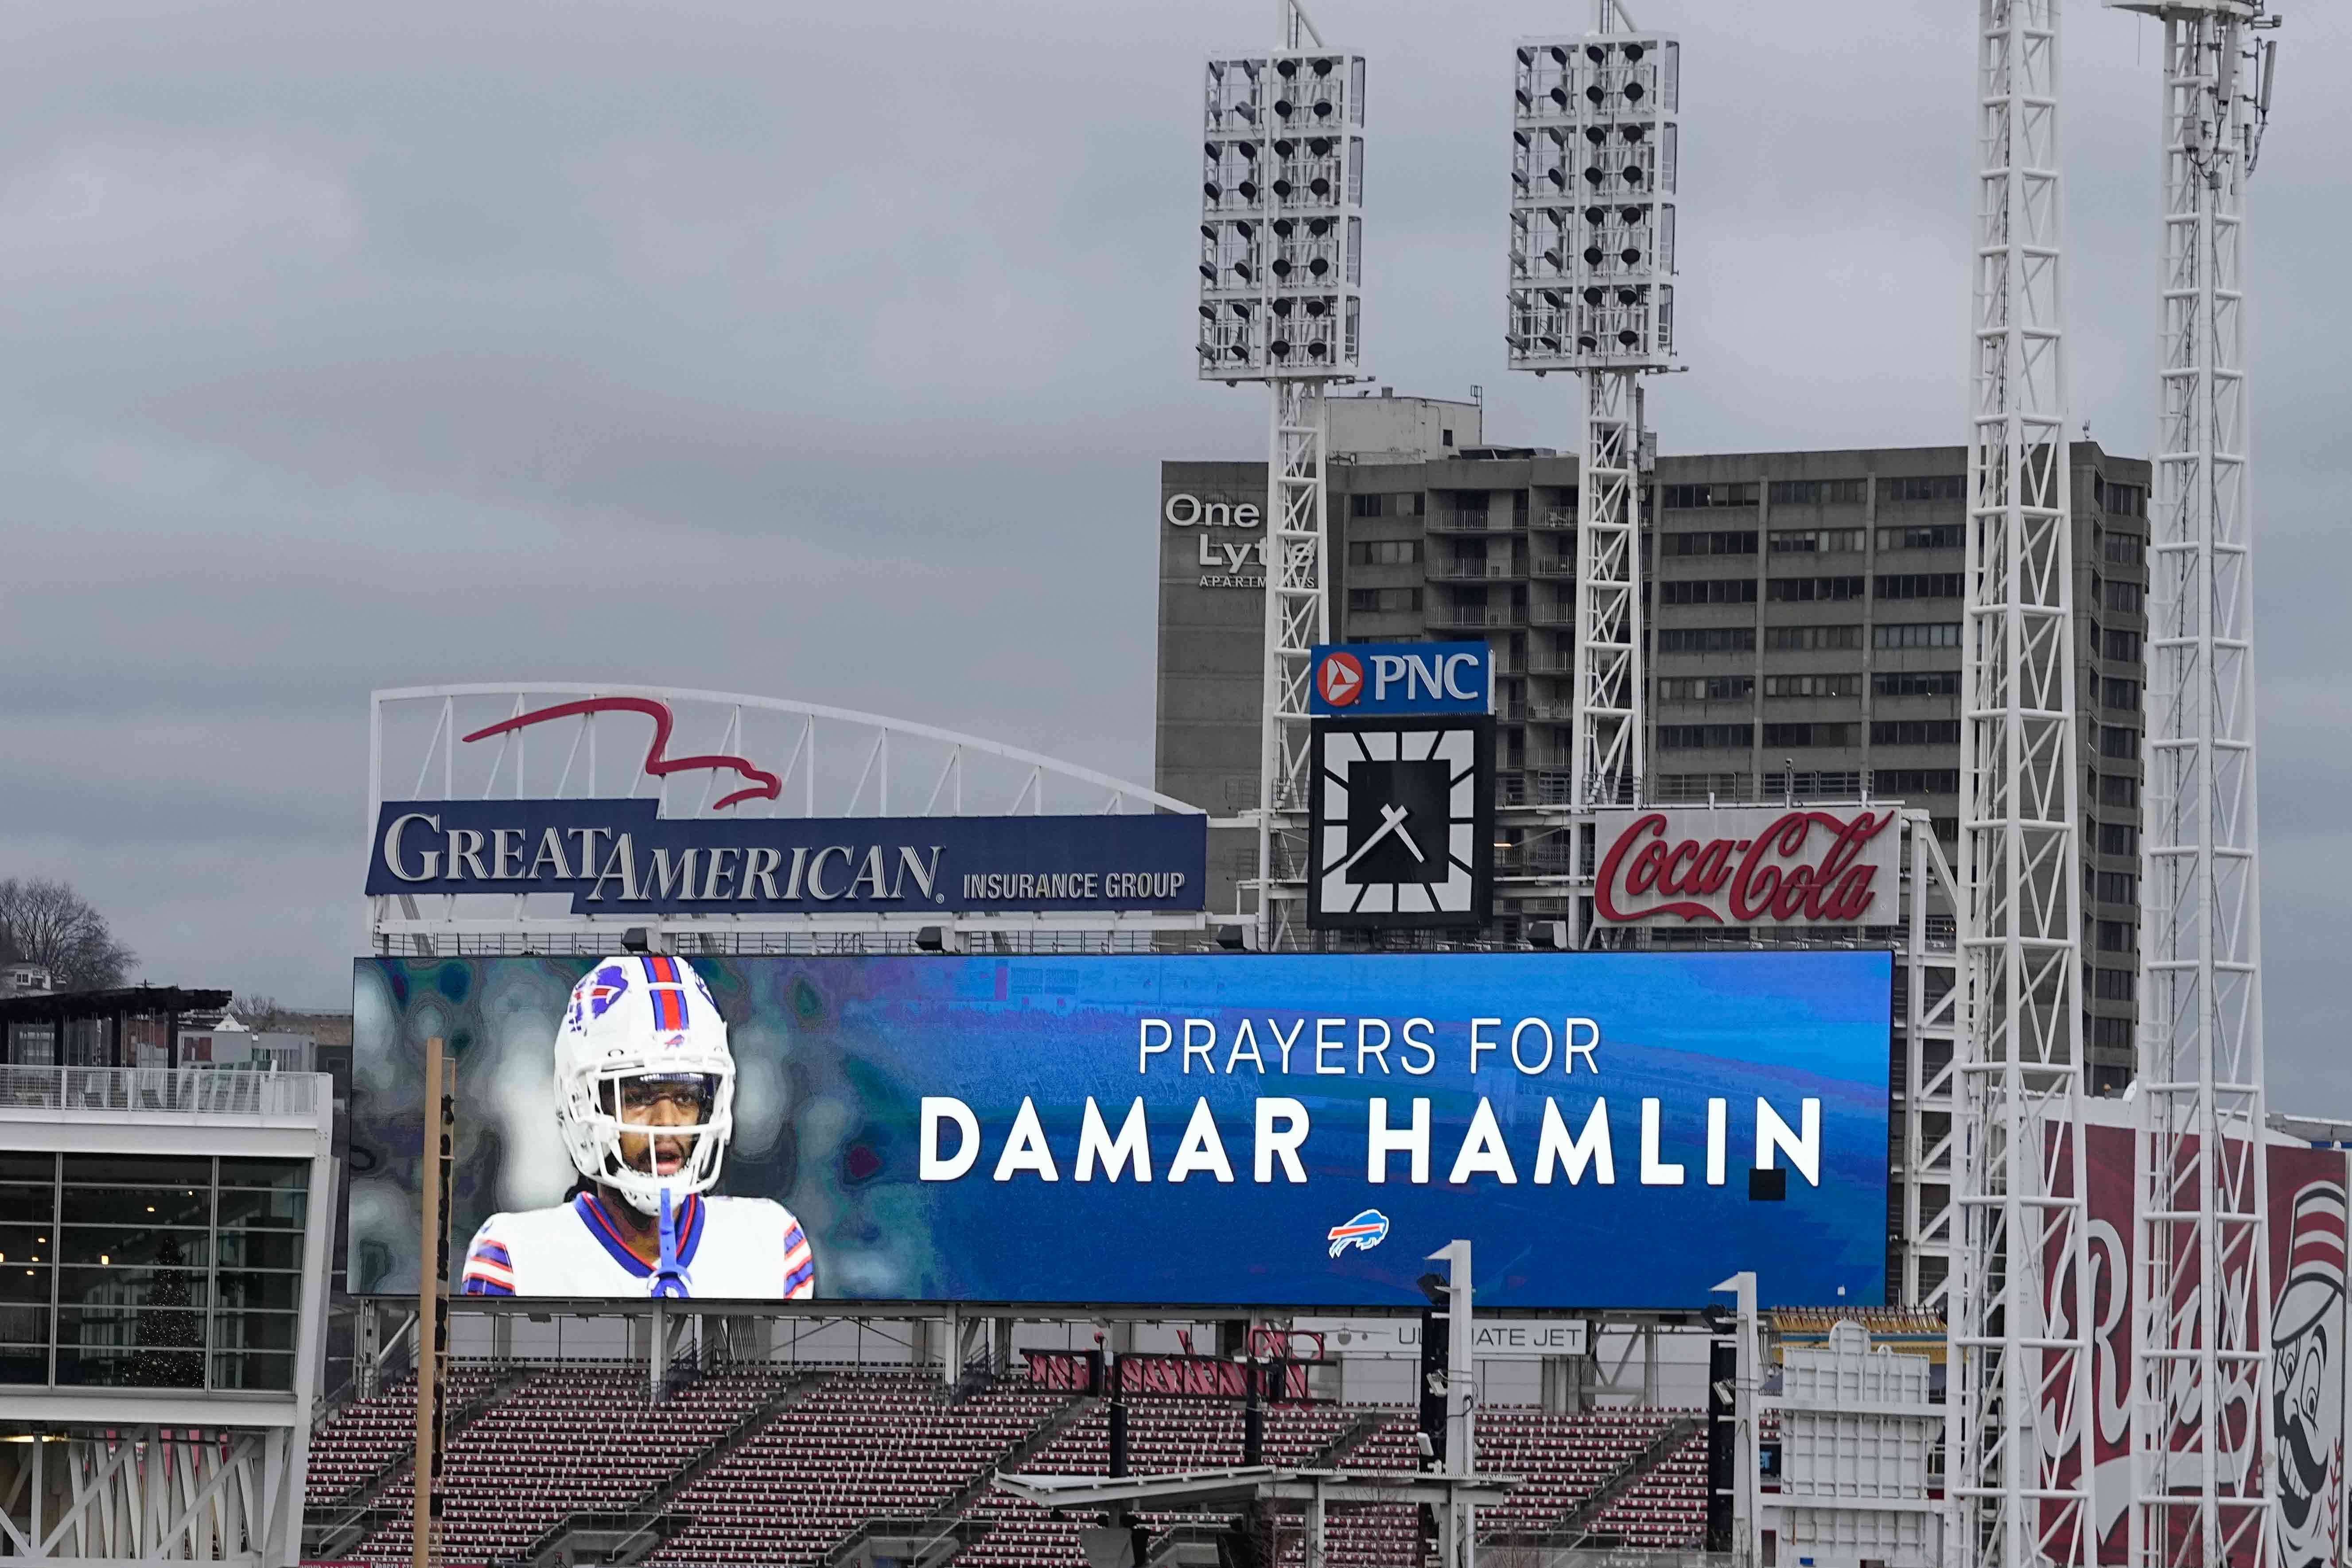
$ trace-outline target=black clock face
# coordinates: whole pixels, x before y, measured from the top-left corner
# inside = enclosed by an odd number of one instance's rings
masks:
[[[1432,716],[1385,720],[1333,720],[1318,725],[1315,744],[1315,780],[1310,794],[1309,925],[1328,927],[1380,928],[1477,925],[1485,923],[1491,879],[1492,720],[1482,716]]]
[[[1453,768],[1445,759],[1411,761],[1363,760],[1349,770],[1346,839],[1348,862],[1340,873],[1349,884],[1445,882],[1454,867],[1448,822]]]

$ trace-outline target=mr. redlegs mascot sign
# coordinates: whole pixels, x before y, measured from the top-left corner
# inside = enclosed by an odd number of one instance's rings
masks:
[[[1895,923],[1900,836],[1892,810],[1845,808],[1747,808],[1603,813],[1601,818],[1594,911],[1603,922],[1677,921],[1687,924],[1827,925]]]

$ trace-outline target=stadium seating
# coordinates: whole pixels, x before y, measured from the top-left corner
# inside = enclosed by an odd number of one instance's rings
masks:
[[[468,1368],[452,1378],[453,1410],[497,1395],[449,1441],[444,1556],[454,1563],[499,1563],[527,1558],[576,1515],[658,1526],[663,1538],[645,1561],[663,1568],[819,1564],[868,1527],[942,1530],[959,1521],[985,1529],[957,1558],[958,1568],[1086,1568],[1076,1532],[1097,1517],[1053,1513],[991,1485],[996,1472],[1104,1475],[1108,1469],[1108,1419],[1103,1401],[1005,1377],[951,1401],[934,1374],[750,1365],[710,1373],[649,1407],[640,1365],[572,1365],[557,1368]],[[1510,1500],[1478,1516],[1484,1537],[1564,1544],[1576,1521],[1596,1541],[1641,1550],[1693,1549],[1703,1535],[1706,1502],[1703,1430],[1637,1476],[1627,1472],[1692,1411],[1617,1409],[1565,1416],[1492,1406],[1478,1413],[1480,1469],[1526,1478]],[[1420,1465],[1412,1409],[1320,1404],[1275,1406],[1265,1412],[1266,1462],[1403,1471]],[[309,1494],[313,1511],[352,1509],[406,1457],[413,1440],[413,1391],[404,1385],[341,1410],[315,1437]],[[1139,1475],[1234,1466],[1243,1462],[1246,1412],[1232,1399],[1138,1396],[1128,1400],[1129,1469]],[[1351,1504],[1329,1510],[1326,1531],[1332,1568],[1412,1568],[1421,1559],[1419,1511],[1407,1504]],[[381,1488],[364,1519],[373,1527],[349,1557],[380,1563],[409,1556],[410,1479],[404,1472]],[[1230,1518],[1210,1513],[1141,1513],[1137,1521],[1156,1531],[1223,1527]],[[1286,1566],[1303,1563],[1303,1543],[1292,1521],[1276,1544]],[[1611,1485],[1621,1488],[1591,1519],[1579,1517]]]
[[[927,1521],[981,1482],[996,1462],[1019,1448],[1049,1420],[1067,1409],[1074,1396],[1038,1390],[1024,1381],[1003,1380],[962,1402],[949,1404],[937,1376],[899,1374],[838,1374],[803,1394],[671,1501],[671,1511],[689,1521],[652,1554],[651,1562],[683,1563],[813,1563],[870,1521]]]
[[[555,1368],[532,1375],[448,1442],[443,1557],[454,1563],[489,1563],[514,1560],[572,1513],[621,1513],[656,1490],[795,1379],[791,1369],[758,1367],[715,1372],[652,1407],[647,1402],[642,1366]],[[381,1495],[388,1515],[352,1555],[369,1561],[406,1561],[411,1554],[409,1516],[412,1478],[404,1476]]]
[[[373,1396],[347,1404],[312,1433],[306,1478],[306,1510],[312,1517],[352,1500],[387,1469],[414,1455],[415,1410],[414,1378],[404,1378]],[[451,1412],[463,1411],[493,1385],[497,1378],[488,1368],[454,1368],[445,1384],[445,1396]]]

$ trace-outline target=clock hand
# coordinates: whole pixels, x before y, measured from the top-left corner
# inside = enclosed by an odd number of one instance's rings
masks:
[[[1328,874],[1338,874],[1345,872],[1392,831],[1402,831],[1402,824],[1407,813],[1405,808],[1383,805],[1381,809],[1383,820],[1381,825]],[[1415,848],[1415,858],[1423,858]]]
[[[1402,809],[1399,809],[1396,828],[1398,837],[1417,861],[1425,861],[1426,857],[1420,850],[1408,831],[1402,826],[1403,819],[1408,813]]]

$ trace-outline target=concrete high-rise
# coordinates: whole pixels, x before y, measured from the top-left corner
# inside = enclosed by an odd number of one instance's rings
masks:
[[[1930,811],[1948,853],[1957,833],[1966,453],[1957,446],[1661,456],[1644,500],[1648,716],[1643,778],[1650,800],[1896,799]],[[1496,648],[1498,798],[1506,805],[1567,800],[1577,461],[1540,449],[1486,444],[1476,404],[1382,395],[1332,400],[1329,548],[1334,640],[1376,642],[1484,638]],[[2078,708],[2082,722],[2086,1030],[2095,1092],[2128,1076],[2135,977],[2148,465],[2074,444]],[[1266,494],[1262,463],[1170,462],[1161,468],[1156,787],[1224,816],[1255,802],[1264,590],[1255,553]],[[1234,830],[1212,835],[1211,906],[1234,908],[1236,881],[1255,875],[1255,837]],[[1555,900],[1515,897],[1508,877],[1518,845],[1501,849],[1495,937],[1516,940],[1530,920],[1559,918]]]

